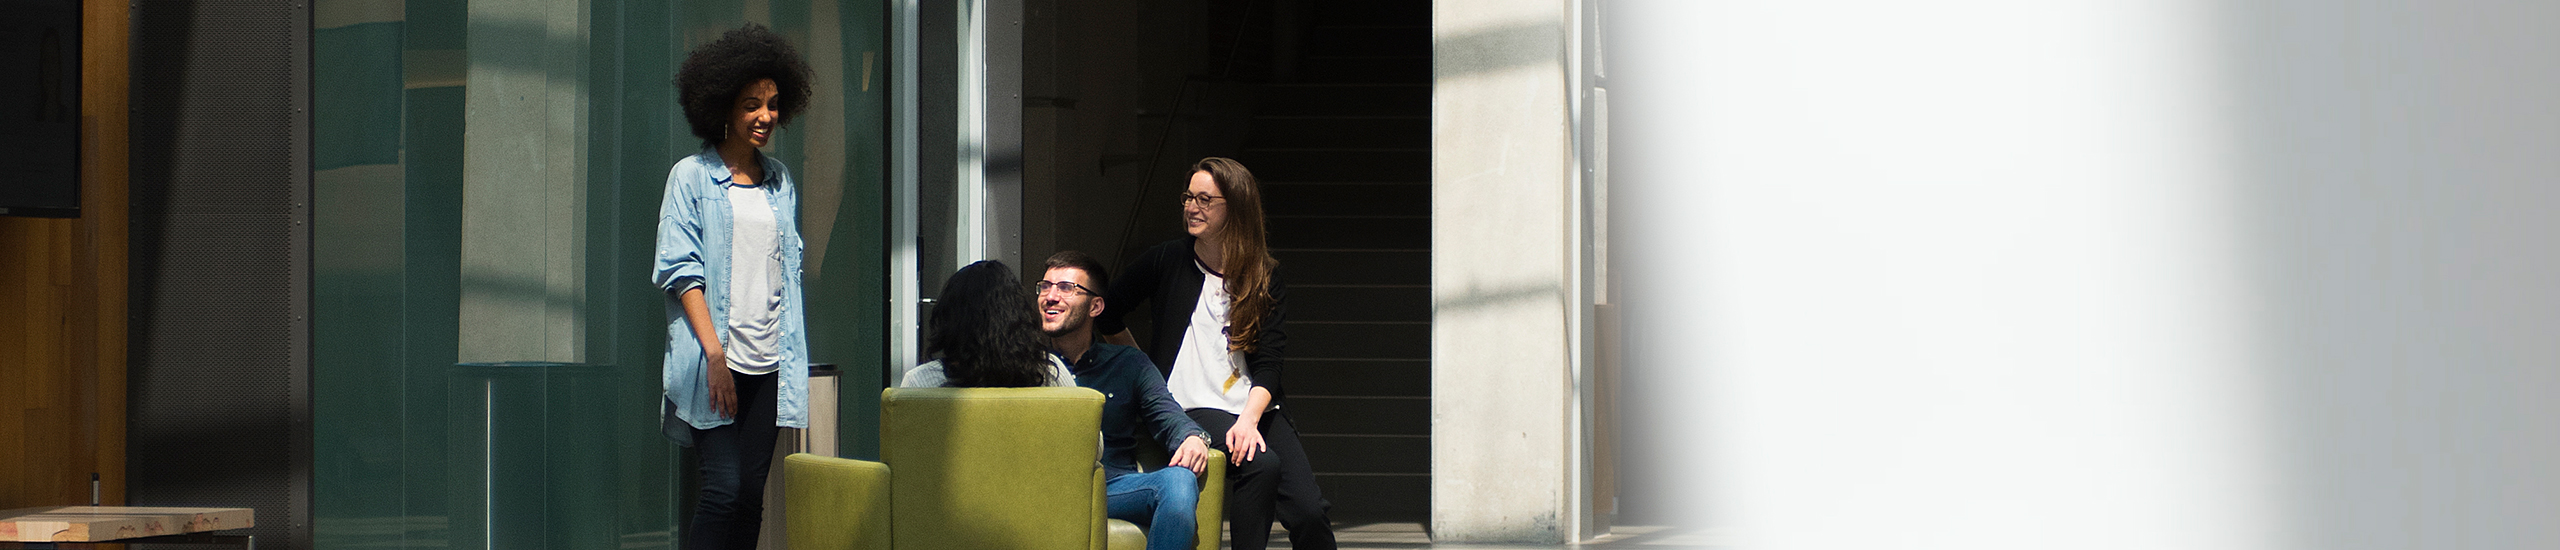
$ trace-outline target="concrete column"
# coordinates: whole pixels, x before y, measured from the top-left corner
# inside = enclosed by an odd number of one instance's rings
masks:
[[[1587,459],[1590,361],[1590,210],[1576,155],[1573,91],[1577,88],[1574,37],[1578,2],[1552,0],[1435,1],[1433,19],[1433,466],[1431,528],[1436,541],[1564,544],[1593,534]]]
[[[468,9],[463,205],[459,361],[583,361],[586,243],[587,94],[585,76],[588,3],[583,0],[547,0],[536,2],[473,2]]]

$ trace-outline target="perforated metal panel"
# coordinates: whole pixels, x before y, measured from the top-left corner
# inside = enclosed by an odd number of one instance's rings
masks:
[[[305,4],[287,1],[202,0],[141,2],[133,5],[130,327],[127,502],[134,505],[254,507],[260,548],[309,548],[309,262],[308,197],[309,18]]]

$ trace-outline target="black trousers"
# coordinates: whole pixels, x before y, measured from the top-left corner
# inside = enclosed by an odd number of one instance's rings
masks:
[[[1263,550],[1267,547],[1274,515],[1287,530],[1293,550],[1334,550],[1336,545],[1327,514],[1330,505],[1322,497],[1294,425],[1281,410],[1266,411],[1257,425],[1269,449],[1242,464],[1228,468],[1227,516],[1233,550]],[[1226,446],[1224,434],[1236,423],[1238,416],[1218,409],[1201,408],[1185,411],[1208,434],[1212,447],[1234,455]]]
[[[731,372],[737,399],[737,415],[730,424],[707,430],[694,430],[695,450],[699,459],[700,496],[683,547],[689,550],[751,550],[756,547],[763,519],[764,490],[779,432],[776,425],[778,373],[749,375]]]

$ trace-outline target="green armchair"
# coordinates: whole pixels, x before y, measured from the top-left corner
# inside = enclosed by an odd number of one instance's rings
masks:
[[[1085,388],[891,388],[882,394],[882,463],[795,453],[784,460],[786,530],[792,550],[1070,549],[1077,550],[1141,550],[1144,536],[1133,524],[1105,518],[1102,470],[1094,463],[1102,395]],[[1200,550],[1217,549],[1224,505],[1224,456],[1212,456],[1198,510]]]

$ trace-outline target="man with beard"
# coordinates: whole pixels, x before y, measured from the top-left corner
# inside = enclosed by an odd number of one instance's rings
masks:
[[[1207,434],[1190,419],[1164,386],[1164,378],[1144,353],[1134,348],[1095,341],[1093,319],[1102,313],[1108,274],[1099,262],[1082,252],[1062,251],[1048,258],[1043,279],[1033,285],[1038,297],[1043,332],[1051,339],[1052,349],[1068,363],[1078,385],[1106,395],[1101,424],[1103,447],[1100,461],[1105,470],[1108,516],[1135,524],[1147,530],[1148,550],[1181,550],[1193,546],[1197,524],[1198,473],[1206,467]],[[1132,452],[1142,428],[1151,433],[1155,442],[1168,442],[1169,467],[1146,473],[1139,470]]]

